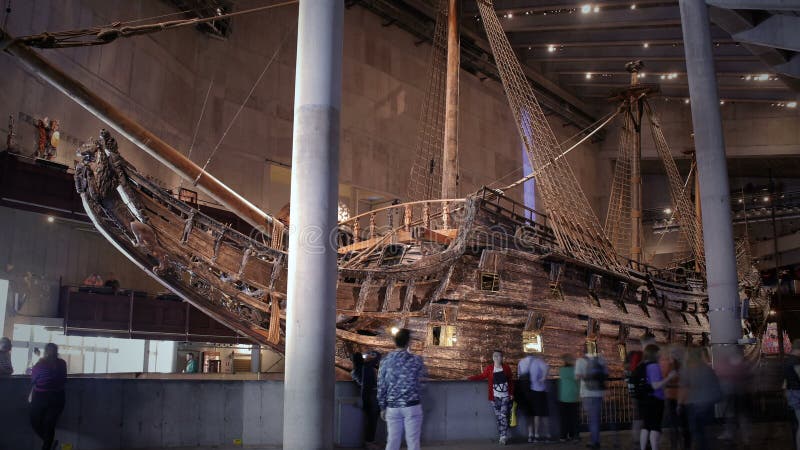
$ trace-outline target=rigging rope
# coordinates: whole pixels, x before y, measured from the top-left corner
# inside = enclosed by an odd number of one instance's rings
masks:
[[[492,4],[489,0],[477,0],[481,16],[519,133],[532,166],[540,168],[551,165],[547,170],[540,170],[536,180],[553,230],[562,251],[576,258],[614,272],[627,273],[613,247],[607,238],[571,167],[565,158],[559,158],[560,146],[537,100],[518,59],[502,27]]]
[[[447,42],[447,0],[439,0],[436,20],[430,56],[428,79],[422,109],[419,117],[415,158],[411,170],[407,188],[408,201],[426,200],[438,198],[441,192],[442,176],[442,160],[444,144],[445,99]]]
[[[530,174],[503,188],[501,190],[505,190],[510,189],[541,175],[541,172],[548,168],[553,163],[566,155],[590,138],[611,121],[621,112],[618,109],[616,112],[610,113],[605,120],[601,119],[603,122],[594,130],[584,136],[581,140],[574,144],[566,150],[556,156],[553,161],[549,161],[543,166],[535,170]],[[568,142],[573,138],[571,138],[563,142]],[[559,144],[560,149],[563,144]],[[583,129],[587,130],[589,127]]]
[[[234,124],[239,115],[244,108],[267,71],[275,60],[286,41],[295,29],[294,26],[288,29],[272,56],[267,62],[264,68],[239,107],[211,153],[193,183],[196,186],[201,177],[206,171],[206,169]]]
[[[30,47],[45,48],[64,48],[103,45],[111,42],[121,37],[128,37],[153,33],[160,31],[222,20],[243,15],[264,11],[297,3],[298,0],[291,0],[270,5],[203,18],[184,19],[137,26],[126,26],[120,22],[110,24],[106,26],[49,33],[50,32],[16,38],[14,42],[20,42]],[[84,39],[92,36],[96,39],[90,40]]]

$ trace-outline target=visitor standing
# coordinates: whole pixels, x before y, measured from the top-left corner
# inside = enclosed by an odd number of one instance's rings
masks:
[[[10,339],[6,337],[2,337],[0,340],[0,376],[7,376],[13,374],[13,368],[11,360],[11,354],[12,344]]]
[[[652,450],[658,450],[662,426],[664,407],[664,386],[676,376],[673,370],[666,378],[662,377],[661,368],[659,364],[659,347],[653,344],[646,346],[643,352],[643,360],[634,372],[632,377],[636,390],[636,395],[639,401],[642,421],[642,429],[640,433],[640,450],[646,450],[649,441]]]
[[[681,407],[679,401],[679,391],[681,367],[684,356],[685,347],[675,344],[661,352],[659,363],[662,376],[665,377],[673,372],[676,374],[664,387],[664,422],[670,429],[670,450],[676,450],[680,448],[690,449],[691,445],[691,439],[686,418],[685,408]]]
[[[377,392],[378,365],[380,361],[380,353],[374,350],[370,350],[366,355],[366,359],[361,353],[354,353],[353,356],[354,369],[351,373],[353,380],[359,385],[361,403],[365,418],[364,435],[365,448],[369,450],[377,449],[378,447],[375,441],[375,437],[378,419],[380,415],[380,409],[378,405]]]
[[[560,418],[560,440],[564,442],[578,439],[578,385],[575,376],[575,358],[569,354],[564,354],[562,357],[563,365],[559,370],[558,394]]]
[[[406,329],[400,329],[395,336],[395,344],[397,349],[386,356],[380,366],[378,378],[378,401],[381,412],[381,418],[387,422],[387,443],[386,450],[399,450],[404,433],[408,450],[419,450],[421,429],[423,414],[420,402],[420,383],[425,374],[425,367],[421,357],[411,353],[409,348],[411,333]]]
[[[44,355],[37,364],[33,367],[31,377],[33,386],[31,396],[30,419],[33,430],[43,441],[42,450],[51,450],[57,447],[58,441],[54,441],[56,425],[65,405],[65,395],[64,390],[67,374],[66,362],[58,357],[58,347],[52,343],[48,343],[44,348]]]
[[[602,403],[605,390],[605,382],[608,376],[608,368],[603,358],[595,352],[591,352],[588,343],[585,348],[586,352],[584,357],[579,359],[576,363],[575,370],[575,378],[580,381],[580,395],[583,405],[584,410],[588,417],[591,440],[587,447],[592,448],[600,448],[600,426]]]
[[[800,339],[795,339],[792,344],[792,350],[785,360],[783,370],[784,383],[786,391],[785,392],[787,403],[794,413],[797,423],[800,424]],[[800,450],[800,427],[799,425],[794,435],[795,446],[795,450]]]
[[[187,353],[186,358],[186,365],[183,373],[198,373],[198,366],[197,361],[193,353]]]
[[[546,442],[550,440],[549,424],[548,419],[549,413],[546,380],[549,370],[549,366],[539,354],[529,354],[518,363],[518,374],[524,374],[530,380],[527,399],[529,412],[528,431],[528,442]]]
[[[514,389],[512,373],[510,367],[503,362],[503,353],[499,350],[495,350],[492,355],[493,363],[485,367],[482,373],[468,377],[470,381],[483,380],[488,380],[488,399],[496,418],[500,445],[506,445],[509,425],[509,417],[514,393]]]
[[[680,404],[685,406],[691,435],[696,450],[706,450],[710,449],[706,433],[706,428],[714,419],[714,404],[721,400],[722,394],[717,376],[707,362],[705,349],[700,347],[691,347],[687,352],[680,379]]]

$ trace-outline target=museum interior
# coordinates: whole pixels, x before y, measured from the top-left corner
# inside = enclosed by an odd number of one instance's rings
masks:
[[[399,448],[404,429],[407,448],[485,448],[547,444],[552,448],[797,448],[800,437],[800,328],[800,1],[783,0],[0,0],[0,346],[0,450]]]

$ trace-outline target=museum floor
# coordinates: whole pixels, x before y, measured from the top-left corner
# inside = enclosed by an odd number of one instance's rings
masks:
[[[786,450],[793,450],[788,423],[761,423],[752,426],[752,438],[749,444],[727,440],[720,440],[715,438],[723,431],[721,426],[712,427],[710,435],[716,437],[709,442],[712,449],[741,450],[753,449]],[[422,448],[441,450],[478,450],[501,447],[494,441],[482,440],[470,440],[468,441],[452,441],[423,445]],[[637,450],[639,445],[633,445],[630,441],[630,430],[625,430],[618,432],[606,432],[602,433],[601,441],[603,449],[628,450]],[[586,448],[585,439],[578,443],[564,443],[530,444],[526,442],[511,442],[505,447],[520,448],[544,448],[556,450],[567,449],[581,449]],[[276,449],[281,447],[252,447],[246,446],[215,447],[155,448],[145,450],[236,450],[244,448],[250,450],[259,450]],[[669,450],[669,441],[667,437],[662,437],[661,448]]]

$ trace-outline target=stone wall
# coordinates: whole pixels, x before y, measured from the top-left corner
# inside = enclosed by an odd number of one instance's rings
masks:
[[[277,48],[281,50],[212,158],[208,170],[261,208],[274,213],[289,201],[289,171],[281,165],[291,163],[294,80],[296,5],[292,5],[234,19],[232,36],[227,40],[212,39],[192,27],[118,41],[102,47],[41,51],[48,59],[177,148],[202,165],[210,157],[253,84]],[[340,197],[352,210],[366,211],[369,201],[403,198],[414,153],[417,124],[427,78],[429,44],[418,45],[411,35],[393,26],[384,27],[378,17],[357,6],[345,11],[340,181]],[[462,195],[504,176],[498,184],[521,177],[521,144],[500,84],[461,72],[460,165]],[[16,36],[51,30],[61,30],[174,13],[164,1],[40,0],[14,3],[7,29]],[[26,73],[8,55],[0,57],[4,80],[0,93],[0,126],[4,127],[8,114],[61,119],[63,133],[82,140],[94,135],[104,125],[52,88]],[[591,201],[599,210],[605,197],[601,171],[596,171],[598,145],[586,144],[569,157]],[[167,186],[178,186],[179,178],[125,141],[121,150],[139,169],[163,180]],[[578,131],[573,127],[563,127],[563,120],[554,115],[549,118],[561,141]],[[20,143],[30,151],[35,138],[32,125],[20,124]],[[64,144],[58,159],[71,164],[74,147]],[[212,86],[202,114],[208,86]],[[200,126],[193,146],[193,135]]]

